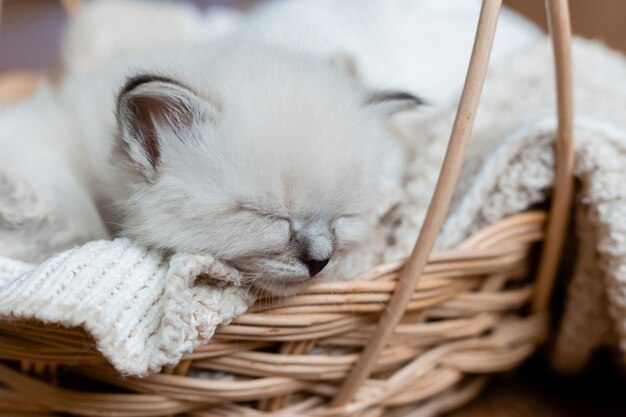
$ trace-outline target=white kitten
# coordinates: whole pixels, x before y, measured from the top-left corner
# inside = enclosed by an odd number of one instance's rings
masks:
[[[335,60],[321,59],[279,49],[247,39],[234,38],[210,44],[154,51],[115,62],[97,73],[69,79],[55,91],[43,90],[21,105],[0,115],[0,147],[7,150],[0,157],[0,171],[8,171],[13,179],[47,190],[50,209],[43,217],[52,221],[43,240],[54,251],[64,244],[105,237],[92,208],[94,204],[115,231],[148,246],[191,253],[207,253],[242,270],[249,283],[277,294],[291,294],[365,236],[376,223],[374,213],[380,193],[399,184],[401,157],[386,126],[390,113],[415,106],[420,101],[403,93],[373,93],[365,89],[354,76]],[[4,215],[23,203],[0,198],[0,253],[28,258],[27,246],[39,228],[21,228]],[[2,244],[2,234],[11,229],[13,244]],[[48,243],[60,232],[70,235],[60,243]],[[61,187],[69,197],[60,198]]]

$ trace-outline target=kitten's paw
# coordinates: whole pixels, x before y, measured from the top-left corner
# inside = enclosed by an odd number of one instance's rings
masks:
[[[0,172],[0,231],[6,232],[39,227],[43,223],[45,223],[50,214],[54,209],[55,205],[52,199],[34,185],[22,178],[18,178],[11,176],[7,173]]]

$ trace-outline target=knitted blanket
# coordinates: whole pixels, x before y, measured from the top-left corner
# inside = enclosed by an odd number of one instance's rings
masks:
[[[61,253],[36,266],[0,257],[0,316],[7,318],[33,319],[70,326],[81,326],[94,336],[98,348],[122,374],[143,375],[177,362],[184,353],[210,340],[217,326],[243,313],[254,300],[245,288],[238,286],[238,273],[208,256],[174,255],[168,259],[123,239],[93,242]],[[580,186],[576,201],[576,232],[579,238],[576,272],[567,290],[568,297],[556,346],[557,365],[574,370],[583,365],[595,346],[618,340],[626,353],[626,199],[626,119],[626,88],[621,82],[626,74],[626,60],[598,44],[577,40],[574,50],[577,120],[575,132],[576,150],[576,173]],[[450,248],[474,231],[544,200],[549,195],[554,169],[552,143],[555,127],[554,81],[549,42],[542,40],[493,69],[486,83],[463,173],[451,212],[437,243],[439,248]],[[418,233],[435,184],[456,109],[455,101],[445,106],[399,115],[393,124],[409,155],[403,194],[393,211],[384,216],[370,240],[343,258],[333,276],[346,278],[384,261],[400,259],[408,254]]]
[[[148,250],[122,238],[111,241],[96,241],[62,252],[36,266],[0,257],[0,316],[10,319],[36,319],[46,323],[56,323],[72,327],[82,327],[92,335],[98,349],[120,373],[139,376],[159,371],[163,365],[177,363],[184,353],[209,340],[218,326],[245,312],[254,299],[239,284],[239,273],[207,256],[175,255],[169,259],[163,259],[160,253]],[[195,282],[198,277],[203,278],[201,283]]]
[[[599,43],[576,39],[573,45],[575,120],[575,173],[577,190],[574,202],[575,228],[571,231],[574,256],[563,259],[574,274],[558,283],[566,295],[552,354],[554,368],[570,372],[582,369],[595,349],[606,344],[619,348],[626,361],[626,88],[622,81],[626,73],[626,58]],[[485,84],[472,137],[451,210],[438,241],[438,248],[452,247],[470,234],[509,215],[522,211],[549,198],[554,177],[553,137],[556,127],[554,79],[549,41],[545,38],[504,64],[493,69]],[[409,196],[395,235],[396,247],[385,249],[385,258],[407,253],[419,228],[425,206],[416,185],[427,187],[428,170],[435,168],[427,160],[441,160],[444,140],[449,132],[454,112],[454,106],[436,111],[434,115],[406,123],[407,137],[419,135],[426,141],[410,165],[407,192]]]

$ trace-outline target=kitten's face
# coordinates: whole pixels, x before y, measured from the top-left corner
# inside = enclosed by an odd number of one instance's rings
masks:
[[[299,74],[298,82],[263,86],[249,85],[245,96],[203,90],[202,86],[192,89],[174,80],[157,77],[139,77],[130,81],[120,95],[118,116],[124,154],[141,178],[134,186],[134,194],[125,204],[125,233],[147,245],[190,253],[209,254],[238,268],[250,284],[274,294],[285,295],[295,292],[315,276],[322,275],[351,247],[367,237],[376,220],[375,211],[381,191],[398,180],[398,172],[388,167],[400,165],[385,128],[385,113],[377,103],[367,103],[369,96],[352,80],[343,80],[341,74],[313,74]],[[407,96],[387,96],[388,102],[401,97],[406,107]]]

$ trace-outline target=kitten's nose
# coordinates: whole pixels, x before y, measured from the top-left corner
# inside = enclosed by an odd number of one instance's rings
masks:
[[[313,259],[304,259],[303,261],[307,266],[308,267],[310,276],[312,277],[316,275],[321,271],[323,270],[325,266],[329,263],[330,258],[326,258],[328,259],[319,260]]]

